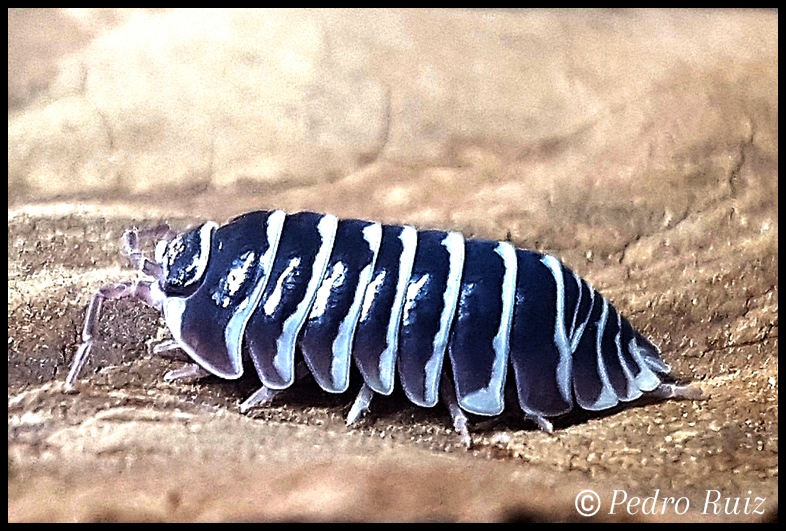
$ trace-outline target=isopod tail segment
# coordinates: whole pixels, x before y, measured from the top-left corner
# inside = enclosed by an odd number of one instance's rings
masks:
[[[397,380],[410,402],[426,408],[443,402],[450,413],[456,431],[467,446],[471,445],[467,414],[496,417],[504,410],[506,386],[514,389],[523,416],[550,433],[553,419],[575,410],[602,411],[646,397],[700,399],[698,388],[674,383],[656,347],[633,328],[603,296],[554,257],[513,247],[510,243],[468,239],[457,233],[388,225],[308,212],[256,211],[241,215],[222,226],[210,221],[178,235],[164,226],[124,234],[124,253],[145,276],[141,279],[102,287],[94,294],[87,312],[82,341],[65,383],[72,388],[95,340],[102,302],[124,298],[137,299],[161,310],[174,340],[156,350],[181,348],[194,363],[166,374],[165,380],[198,378],[209,375],[236,380],[252,365],[264,385],[239,406],[242,412],[267,404],[296,381],[310,374],[327,393],[347,392],[353,362],[364,380],[346,422],[354,425],[368,409],[375,394],[390,395]],[[145,256],[138,242],[145,237],[158,239],[154,261]]]

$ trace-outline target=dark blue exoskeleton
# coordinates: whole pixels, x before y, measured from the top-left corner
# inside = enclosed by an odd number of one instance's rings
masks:
[[[500,415],[505,406],[505,387],[511,379],[521,410],[543,430],[552,430],[550,420],[576,408],[600,412],[647,395],[662,398],[699,398],[698,389],[673,383],[656,347],[641,335],[596,290],[552,256],[514,248],[510,243],[464,239],[458,232],[418,231],[411,227],[387,225],[308,212],[256,211],[239,216],[221,227],[211,221],[177,236],[166,227],[125,233],[125,254],[150,278],[103,287],[95,294],[88,310],[82,345],[74,360],[66,383],[72,387],[93,343],[102,300],[128,297],[140,299],[160,309],[175,340],[163,348],[182,348],[196,363],[166,374],[167,379],[212,375],[231,380],[244,374],[244,360],[249,359],[264,386],[241,405],[241,411],[268,403],[279,391],[292,385],[300,375],[311,374],[322,389],[337,394],[348,390],[351,366],[354,362],[364,381],[346,422],[351,425],[367,410],[374,393],[388,395],[393,391],[396,373],[409,401],[428,408],[443,400],[466,444],[470,442],[464,412],[488,416]],[[154,262],[143,256],[137,240],[146,234],[160,238]]]

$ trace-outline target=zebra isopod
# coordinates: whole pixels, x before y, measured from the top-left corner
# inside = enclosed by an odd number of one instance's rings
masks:
[[[465,238],[458,232],[416,229],[406,225],[389,225],[310,212],[287,214],[278,210],[247,212],[220,226],[211,220],[178,235],[165,226],[124,234],[124,253],[143,274],[140,279],[101,287],[94,295],[87,311],[82,344],[73,359],[66,383],[72,389],[95,340],[102,301],[131,297],[161,310],[174,341],[156,349],[181,348],[194,362],[164,375],[167,380],[212,375],[225,379],[238,379],[252,366],[263,386],[239,406],[243,412],[265,404],[304,375],[311,375],[322,389],[333,394],[347,392],[353,362],[362,377],[362,387],[347,417],[348,426],[358,421],[376,394],[391,395],[398,380],[409,402],[426,408],[444,402],[464,443],[470,444],[466,413],[492,417],[504,412],[506,386],[514,388],[519,409],[542,430],[552,431],[552,420],[574,410],[601,411],[648,396],[658,398],[699,398],[699,389],[675,383],[657,348],[631,326],[601,294],[553,256],[515,247],[510,243]],[[140,239],[157,238],[155,257],[151,260],[141,252]]]

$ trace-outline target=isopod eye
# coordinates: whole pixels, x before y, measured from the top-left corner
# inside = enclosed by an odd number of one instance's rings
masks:
[[[194,293],[200,285],[204,276],[208,264],[213,233],[218,226],[213,222],[208,222],[177,236],[168,242],[159,242],[156,249],[156,261],[161,264],[164,274],[160,283],[162,291],[168,296],[187,297]]]

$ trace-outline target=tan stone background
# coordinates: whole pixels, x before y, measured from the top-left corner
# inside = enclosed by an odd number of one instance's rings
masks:
[[[9,10],[8,153],[8,372],[9,521],[488,520],[581,520],[573,501],[583,488],[601,495],[600,520],[755,520],[778,518],[778,16],[776,11],[601,11],[73,10]],[[451,229],[556,254],[602,291],[661,349],[677,375],[701,385],[710,400],[653,404],[574,424],[547,435],[510,416],[505,424],[474,426],[475,449],[463,451],[442,409],[420,410],[399,397],[376,401],[372,414],[358,430],[342,426],[352,396],[326,396],[305,382],[272,407],[249,418],[238,414],[236,405],[254,389],[256,382],[163,383],[161,374],[179,362],[149,355],[150,338],[165,337],[155,310],[124,303],[106,305],[101,337],[77,395],[63,395],[60,385],[78,343],[84,312],[92,291],[106,281],[134,277],[118,253],[123,229],[168,221],[181,228],[204,219],[221,220],[253,208],[307,209],[431,228]],[[609,507],[614,493],[658,498],[657,515]],[[705,513],[705,499],[717,495],[721,512],[728,498],[733,515]],[[665,497],[688,499],[687,515],[661,505]],[[766,514],[754,512],[761,497]]]

